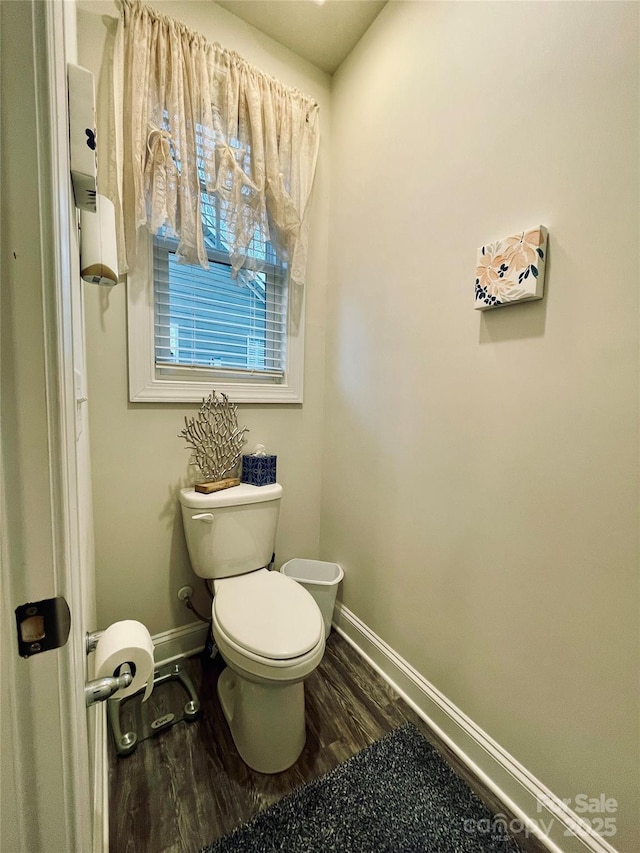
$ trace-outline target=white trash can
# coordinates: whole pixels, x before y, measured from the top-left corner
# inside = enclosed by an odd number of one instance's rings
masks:
[[[303,585],[313,597],[321,612],[324,622],[325,638],[329,637],[338,585],[344,576],[342,568],[336,563],[300,558],[295,558],[288,561],[280,567],[280,572]]]

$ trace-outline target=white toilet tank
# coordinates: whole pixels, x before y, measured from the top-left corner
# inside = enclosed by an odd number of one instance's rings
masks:
[[[191,488],[181,490],[179,496],[187,545],[193,570],[199,577],[211,579],[222,578],[243,574],[267,566],[271,561],[274,548],[282,488],[278,483],[260,487],[244,484],[209,494],[202,494]]]

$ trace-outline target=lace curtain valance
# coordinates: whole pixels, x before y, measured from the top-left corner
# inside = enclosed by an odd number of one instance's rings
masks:
[[[183,261],[207,267],[207,216],[216,212],[223,231],[217,238],[229,251],[234,270],[260,268],[260,245],[271,240],[288,262],[291,282],[303,283],[306,263],[306,215],[318,151],[319,133],[317,104],[298,90],[288,87],[247,63],[244,59],[135,0],[123,0],[114,49],[113,123],[108,139],[110,154],[105,187],[119,214],[118,233],[121,269],[126,271],[133,263],[138,229],[143,226],[154,234],[163,225],[178,238],[177,254]]]

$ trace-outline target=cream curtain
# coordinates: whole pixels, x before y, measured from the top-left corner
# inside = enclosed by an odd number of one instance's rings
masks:
[[[306,216],[317,157],[319,138],[318,106],[312,99],[266,75],[240,57],[136,0],[123,0],[114,48],[113,115],[107,142],[106,194],[113,200],[119,215],[118,233],[121,270],[126,271],[134,262],[137,231],[143,226],[154,234],[163,224],[178,238],[178,255],[183,261],[207,267],[207,228],[203,228],[203,214],[217,210],[224,222],[223,242],[229,249],[234,270],[260,268],[260,251],[255,247],[270,239],[288,260],[290,281],[304,283],[307,239]]]

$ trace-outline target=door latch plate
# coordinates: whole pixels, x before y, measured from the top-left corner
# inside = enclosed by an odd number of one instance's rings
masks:
[[[35,654],[64,646],[67,642],[70,630],[71,618],[69,607],[63,596],[23,604],[15,609],[19,653],[21,657],[27,658]]]

